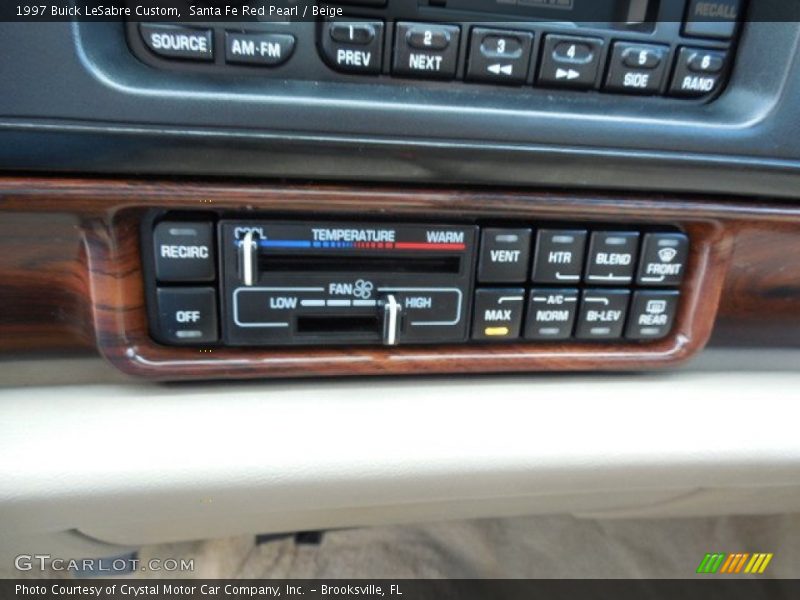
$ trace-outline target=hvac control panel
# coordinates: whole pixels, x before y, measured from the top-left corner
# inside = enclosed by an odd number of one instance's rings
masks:
[[[511,225],[372,223],[327,221],[309,222],[275,220],[192,218],[169,215],[142,233],[151,335],[165,345],[215,345],[246,346],[487,343],[509,341],[540,343],[573,339],[600,342],[657,340],[670,335],[681,297],[681,288],[691,245],[686,234],[675,229],[616,227],[578,224],[516,223]]]
[[[709,97],[721,89],[731,68],[735,40],[745,5],[741,0],[351,0],[331,3],[330,12],[336,17],[310,22],[297,15],[279,23],[267,12],[248,21],[224,22],[221,10],[202,13],[217,20],[176,23],[129,22],[128,42],[136,57],[157,68],[208,74],[212,76],[254,76],[262,78],[363,81],[407,86],[415,80],[433,80],[473,86],[492,85],[544,88],[686,98]]]

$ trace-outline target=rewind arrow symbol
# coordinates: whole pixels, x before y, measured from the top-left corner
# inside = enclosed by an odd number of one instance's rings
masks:
[[[513,69],[513,64],[503,65],[499,63],[488,65],[487,70],[496,75],[504,74],[505,75],[512,75]]]

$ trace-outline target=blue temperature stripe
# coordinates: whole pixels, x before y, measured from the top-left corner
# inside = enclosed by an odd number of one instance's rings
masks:
[[[335,241],[329,242],[324,242],[316,241],[312,242],[307,240],[259,240],[258,242],[260,247],[269,248],[351,248],[355,247],[355,243],[351,242],[339,242]],[[239,246],[242,244],[242,240],[237,240],[235,245]]]

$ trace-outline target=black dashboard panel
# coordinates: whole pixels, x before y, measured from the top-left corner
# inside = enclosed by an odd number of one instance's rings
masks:
[[[223,76],[198,71],[165,69],[143,62],[131,52],[124,22],[0,23],[1,75],[11,91],[0,98],[0,165],[6,170],[296,178],[301,179],[455,183],[506,186],[572,187],[794,196],[800,179],[800,138],[795,108],[800,97],[800,81],[796,64],[798,4],[767,0],[750,4],[728,86],[714,101],[565,90],[533,85],[508,86],[335,73],[320,60],[316,45],[297,43],[286,66],[315,64],[311,79],[233,73]],[[617,40],[664,42],[659,24],[651,31],[611,32],[583,25],[577,29]],[[561,31],[557,25],[533,26],[534,34]],[[295,23],[290,26],[317,28],[315,23]],[[381,69],[391,70],[387,55]],[[663,24],[680,30],[679,22]]]

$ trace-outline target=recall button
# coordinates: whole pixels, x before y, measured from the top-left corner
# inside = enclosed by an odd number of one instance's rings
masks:
[[[213,33],[211,29],[200,29],[171,25],[140,23],[140,30],[141,35],[147,47],[154,53],[165,58],[204,61],[210,61],[214,60]]]

